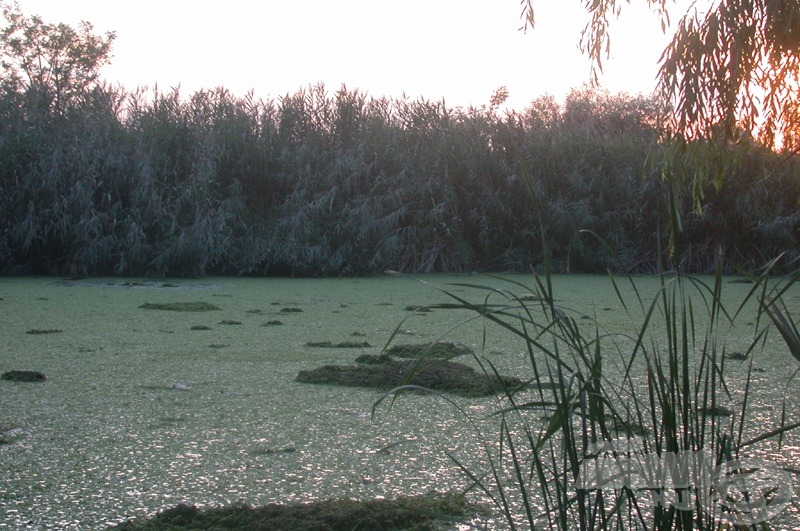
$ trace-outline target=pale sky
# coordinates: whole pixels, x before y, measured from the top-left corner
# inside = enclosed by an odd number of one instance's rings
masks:
[[[522,108],[535,98],[548,93],[560,98],[589,81],[590,60],[578,50],[580,33],[588,19],[582,0],[535,0],[537,27],[523,34],[520,0],[244,0],[207,1],[187,0],[138,0],[134,3],[105,0],[18,0],[25,15],[39,14],[47,22],[64,22],[76,26],[82,19],[92,23],[98,32],[116,31],[112,64],[103,71],[105,79],[132,89],[141,86],[166,90],[179,85],[184,97],[199,89],[222,86],[239,96],[252,89],[258,98],[273,99],[321,82],[333,93],[343,84],[375,96],[422,98],[445,101],[449,107],[487,104],[494,90],[503,84],[510,90],[509,107]],[[605,63],[600,85],[613,93],[648,94],[654,90],[658,59],[668,39],[662,33],[657,15],[647,10],[644,0],[623,6],[622,17],[612,25],[612,57]]]

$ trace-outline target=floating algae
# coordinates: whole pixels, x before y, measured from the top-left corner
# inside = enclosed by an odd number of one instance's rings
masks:
[[[329,341],[319,341],[315,342],[307,342],[306,346],[310,347],[331,348],[367,348],[372,346],[366,341],[361,342],[355,341],[343,341],[336,343]]]
[[[356,363],[368,365],[383,364],[390,363],[393,361],[391,357],[385,354],[379,355],[364,354],[359,356],[355,359]]]
[[[181,504],[161,512],[149,519],[127,521],[117,525],[115,529],[127,530],[200,529],[229,529],[233,530],[266,529],[277,531],[293,531],[301,529],[438,529],[442,525],[465,520],[482,510],[467,503],[463,495],[430,493],[422,496],[405,496],[392,499],[379,499],[360,501],[347,498],[326,500],[308,503],[282,504],[274,503],[259,507],[254,507],[241,503],[223,507],[200,509],[193,505]]]
[[[45,375],[39,371],[17,370],[13,370],[5,373],[0,377],[0,379],[11,381],[28,382],[42,382],[47,379]]]
[[[139,306],[139,308],[147,309],[173,311],[186,312],[199,312],[220,310],[220,308],[212,304],[204,302],[174,302],[170,303],[145,303]]]
[[[12,444],[16,442],[23,437],[23,433],[21,429],[8,426],[0,425],[0,445],[8,445]]]
[[[723,406],[716,405],[712,406],[708,405],[710,406],[698,408],[699,412],[707,416],[711,416],[724,417],[730,416],[734,413],[731,410]]]
[[[517,378],[505,376],[488,376],[462,364],[441,360],[405,361],[395,360],[386,356],[358,357],[359,365],[348,366],[328,365],[309,371],[299,371],[296,381],[303,383],[337,385],[351,387],[365,387],[386,390],[406,384],[419,386],[427,389],[469,397],[489,396],[507,389],[516,389],[522,387],[523,382]]]
[[[469,354],[473,354],[472,350],[462,345],[450,342],[434,342],[436,343],[416,344],[402,344],[393,346],[386,351],[388,355],[400,358],[415,358],[421,355],[431,358],[446,359]]]
[[[265,455],[284,454],[295,453],[296,451],[294,447],[285,447],[280,449],[266,448],[256,448],[250,452],[254,455]]]
[[[405,311],[410,311],[414,312],[423,313],[432,312],[432,309],[428,307],[424,306],[414,305],[409,305],[404,308]]]
[[[748,356],[744,353],[740,352],[730,352],[725,355],[726,360],[727,359],[736,360],[746,360]]]

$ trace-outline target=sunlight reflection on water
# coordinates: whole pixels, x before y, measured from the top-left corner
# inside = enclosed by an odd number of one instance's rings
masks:
[[[148,311],[137,308],[146,301],[175,299],[177,291],[140,288],[128,290],[58,284],[44,279],[9,279],[0,284],[1,309],[8,320],[3,332],[0,369],[41,369],[50,379],[41,385],[0,382],[0,425],[12,425],[24,434],[12,444],[0,445],[0,529],[46,529],[93,528],[158,511],[184,501],[203,507],[242,501],[255,505],[334,497],[367,498],[463,489],[470,483],[444,452],[448,451],[473,470],[485,470],[487,462],[474,429],[478,428],[495,451],[497,418],[487,418],[497,404],[491,399],[454,399],[477,423],[473,428],[453,406],[431,396],[405,395],[392,406],[382,405],[373,419],[370,408],[381,395],[375,391],[299,384],[293,381],[298,371],[324,364],[351,364],[361,349],[304,349],[306,341],[345,340],[355,331],[366,334],[376,354],[404,316],[405,305],[442,302],[435,290],[406,281],[362,279],[358,289],[345,279],[298,281],[259,279],[219,279],[191,284],[187,301],[217,293],[232,297],[208,299],[224,309],[211,315]],[[784,385],[796,363],[772,336],[771,347],[754,360],[751,386],[759,392],[750,397],[744,439],[778,426],[785,395],[789,419],[797,421],[798,394]],[[497,329],[488,328],[486,351],[501,373],[524,375],[527,356],[524,348]],[[466,316],[436,312],[404,321],[411,333],[394,342],[430,342]],[[761,444],[755,453],[790,467],[798,468],[800,439],[793,433],[779,451],[775,442]],[[602,310],[613,305],[613,296],[580,286],[574,290],[579,297],[595,296],[581,311],[608,318],[610,328],[625,328],[616,313]],[[479,352],[485,340],[479,323],[444,339],[462,341]],[[731,350],[745,350],[753,334],[747,323],[725,335]],[[83,310],[67,316],[55,302],[68,293]],[[741,404],[745,379],[731,381],[732,405]],[[33,336],[23,333],[33,327],[65,329],[63,334]],[[304,313],[276,315],[287,302],[304,308]],[[730,371],[746,375],[745,363],[728,361]],[[240,327],[217,327],[222,318],[243,321]],[[526,417],[540,427],[543,411],[532,411]],[[32,302],[44,295],[54,304],[43,309]],[[262,322],[279,316],[284,326],[264,327]],[[200,333],[189,330],[196,324],[207,324],[212,330]],[[190,385],[187,392],[171,388],[176,381]],[[609,373],[625,365],[609,359]],[[789,508],[785,518],[798,517],[796,508]],[[211,343],[230,344],[224,349],[210,349]],[[252,308],[263,309],[264,315],[245,313]]]

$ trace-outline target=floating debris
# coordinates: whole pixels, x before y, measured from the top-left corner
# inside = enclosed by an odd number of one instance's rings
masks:
[[[123,530],[203,529],[269,529],[275,531],[294,531],[300,529],[438,529],[443,525],[452,526],[454,521],[467,520],[474,515],[482,512],[479,507],[468,504],[464,496],[459,494],[440,494],[432,492],[421,496],[359,501],[347,498],[326,500],[306,503],[282,504],[274,503],[259,507],[253,507],[240,503],[229,506],[200,509],[193,505],[181,504],[160,512],[151,518],[130,520],[117,525],[114,529]]]
[[[513,391],[522,387],[524,383],[515,377],[503,376],[488,376],[468,366],[454,362],[438,360],[407,360],[401,361],[379,356],[366,357],[359,356],[360,365],[348,366],[326,365],[310,371],[299,371],[296,381],[303,383],[336,385],[352,387],[364,387],[388,390],[404,384],[409,384],[432,390],[470,397],[488,396],[508,390]]]
[[[172,385],[172,388],[177,390],[186,391],[191,390],[191,386],[187,384],[177,382]]]
[[[146,309],[172,311],[191,312],[215,311],[220,310],[220,308],[212,304],[204,302],[175,302],[171,303],[146,303],[139,306],[139,308]]]
[[[0,445],[8,445],[12,444],[18,440],[22,438],[23,434],[22,430],[18,428],[13,428],[8,426],[4,426],[0,425]]]
[[[606,415],[606,418],[610,420],[614,430],[618,432],[641,436],[649,435],[650,430],[636,421],[630,420],[624,420]]]
[[[736,360],[746,360],[748,356],[744,353],[740,352],[730,352],[725,355],[726,360],[727,359]]]
[[[390,363],[394,360],[389,356],[384,354],[378,355],[365,354],[358,356],[355,360],[356,363],[368,365],[373,365]]]
[[[266,448],[259,448],[251,452],[256,455],[263,455],[284,454],[295,453],[296,451],[294,447],[287,447],[278,449]]]
[[[241,321],[233,320],[223,320],[218,324],[225,325],[240,325],[242,324]]]
[[[64,331],[60,329],[32,329],[27,331],[26,330],[26,334],[36,335],[47,334],[61,333]]]
[[[386,351],[387,355],[400,358],[415,358],[421,355],[432,358],[443,359],[447,359],[463,355],[473,354],[472,350],[463,345],[450,342],[433,342],[435,343],[417,344],[402,344],[393,346]]]
[[[191,330],[201,331],[205,331],[212,330],[212,328],[208,326],[204,325],[193,325],[191,328]]]
[[[330,341],[319,341],[317,342],[307,342],[306,346],[310,347],[333,348],[367,348],[372,346],[366,341],[361,342],[351,341],[344,341],[337,343],[333,343]]]
[[[527,388],[531,389],[552,390],[557,390],[562,389],[566,387],[566,385],[560,382],[550,381],[540,381],[534,380],[528,383]]]
[[[11,381],[28,382],[42,382],[47,379],[45,375],[38,371],[16,370],[5,372],[0,379]]]
[[[300,313],[304,311],[300,308],[292,307],[284,307],[278,312],[281,313]]]
[[[723,406],[717,406],[708,406],[697,409],[702,413],[709,416],[718,416],[725,417],[730,416],[734,413],[731,410]]]

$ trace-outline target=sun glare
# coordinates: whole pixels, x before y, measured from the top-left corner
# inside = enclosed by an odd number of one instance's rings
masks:
[[[143,0],[135,11],[122,11],[112,3],[96,0],[20,0],[20,6],[24,13],[39,14],[47,21],[76,24],[82,20],[90,21],[98,31],[115,31],[114,58],[104,72],[108,79],[131,89],[142,86],[164,90],[180,86],[183,94],[223,86],[240,96],[252,89],[258,98],[275,98],[321,82],[334,91],[342,84],[377,96],[444,99],[448,106],[486,105],[498,86],[509,88],[508,107],[522,108],[539,96],[551,94],[559,98],[590,81],[590,62],[576,46],[588,16],[581,2],[536,2],[536,29],[521,32],[520,6],[516,0],[491,4],[413,0],[401,6],[357,0],[339,2],[263,3],[230,0],[221,8],[186,2],[162,2]],[[601,82],[608,91],[649,94],[655,87],[658,58],[665,43],[657,16],[643,6],[629,5],[612,27],[615,35]]]

